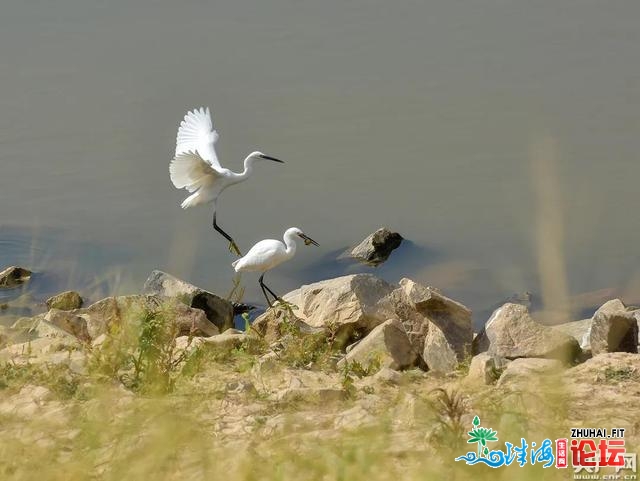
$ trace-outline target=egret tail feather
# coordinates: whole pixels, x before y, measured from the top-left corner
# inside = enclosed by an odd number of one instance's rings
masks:
[[[196,192],[185,199],[181,204],[181,209],[185,209],[198,205],[202,203],[198,192]]]

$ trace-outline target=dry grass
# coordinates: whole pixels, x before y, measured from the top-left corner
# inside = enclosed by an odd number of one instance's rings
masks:
[[[161,375],[148,378],[146,389],[125,389],[117,379],[93,371],[80,375],[61,367],[7,366],[0,373],[0,406],[27,385],[45,385],[52,395],[27,414],[0,415],[0,480],[121,480],[126,479],[189,480],[227,479],[232,480],[340,480],[437,479],[445,477],[459,480],[566,479],[566,472],[534,466],[495,469],[455,462],[454,458],[473,450],[465,441],[474,415],[480,416],[483,425],[497,429],[500,442],[489,448],[502,448],[505,440],[517,443],[521,437],[540,442],[544,438],[566,437],[570,398],[556,378],[550,378],[532,390],[500,390],[493,386],[472,388],[458,378],[441,378],[415,371],[404,373],[400,385],[376,384],[363,388],[357,366],[348,371],[350,396],[328,402],[275,400],[273,393],[298,377],[308,384],[314,379],[340,390],[345,373],[327,366],[313,370],[297,368],[280,359],[276,368],[258,372],[257,356],[265,347],[251,343],[232,349],[199,349],[197,362],[174,376],[170,391]],[[338,427],[337,420],[364,406],[372,416],[366,423],[353,422]]]

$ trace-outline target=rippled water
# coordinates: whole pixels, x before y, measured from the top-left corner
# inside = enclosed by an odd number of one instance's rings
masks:
[[[182,194],[169,184],[168,169],[178,123],[187,108],[209,104],[221,137],[218,153],[225,165],[238,170],[245,155],[256,148],[285,160],[285,165],[259,165],[252,180],[224,193],[218,220],[246,249],[258,239],[278,236],[289,225],[299,225],[320,242],[321,248],[302,248],[294,261],[269,275],[271,287],[282,292],[329,275],[370,269],[332,263],[333,254],[385,224],[412,240],[375,272],[394,282],[404,275],[439,287],[473,308],[480,322],[494,304],[516,292],[530,291],[547,301],[610,288],[630,302],[639,299],[637,180],[640,169],[640,54],[639,3],[572,0],[562,2],[342,1],[215,2],[154,0],[96,2],[91,0],[13,1],[3,3],[0,32],[0,265],[19,263],[42,271],[50,281],[38,293],[68,286],[97,293],[137,291],[152,268],[163,268],[219,293],[229,291],[233,274],[225,242],[210,229],[210,209],[179,210]],[[255,278],[244,276],[248,300],[260,300]]]

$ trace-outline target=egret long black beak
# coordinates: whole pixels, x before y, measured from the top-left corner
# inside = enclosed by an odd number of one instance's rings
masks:
[[[265,159],[281,163],[284,163],[284,161],[278,159],[270,156],[265,155],[261,155],[262,158]]]
[[[314,240],[309,237],[305,234],[299,234],[299,235],[304,241],[305,245],[309,245],[312,244],[316,246],[319,246],[319,244]]]

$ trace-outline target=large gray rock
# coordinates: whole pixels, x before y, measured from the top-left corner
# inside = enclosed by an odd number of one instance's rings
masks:
[[[46,304],[49,309],[70,310],[81,308],[83,304],[83,300],[79,293],[75,291],[66,291],[51,297],[46,300]]]
[[[68,312],[72,315],[80,315],[86,319],[89,334],[92,340],[104,333],[108,333],[111,326],[126,323],[130,324],[139,322],[142,317],[150,312],[158,312],[177,323],[179,330],[178,335],[212,336],[220,333],[218,327],[208,320],[204,312],[199,309],[192,308],[180,302],[159,296],[149,295],[112,296],[101,300],[86,308]]]
[[[444,374],[450,373],[455,371],[459,363],[463,358],[456,353],[453,345],[448,340],[444,331],[440,329],[437,325],[431,324],[424,340],[424,349],[422,353],[422,357],[429,370]]]
[[[585,353],[589,353],[591,350],[590,339],[592,319],[583,319],[585,320],[574,321],[553,326],[551,327],[575,338],[579,343],[581,348]]]
[[[48,338],[73,339],[75,345],[78,340],[70,331],[52,323],[47,318],[46,314],[41,314],[30,318],[22,318],[17,320],[11,327],[13,334],[13,338],[17,343],[26,342],[40,338]]]
[[[301,336],[328,333],[326,326],[316,327],[311,326],[299,318],[294,310],[276,306],[269,309],[261,315],[252,323],[248,333],[250,335],[256,334],[266,341],[272,343],[287,333],[294,332]]]
[[[18,286],[23,284],[29,280],[32,274],[30,270],[16,266],[12,266],[7,268],[0,272],[0,288],[10,288]]]
[[[638,343],[640,348],[640,309],[635,309],[631,311],[633,314],[637,322],[639,330]]]
[[[469,353],[473,335],[471,311],[462,304],[443,295],[435,288],[423,286],[407,278],[400,280],[400,289],[404,297],[395,304],[396,312],[408,331],[414,347],[420,350],[423,359],[429,369],[443,373],[453,372],[459,363]]]
[[[362,242],[340,257],[351,257],[369,265],[376,266],[386,261],[393,250],[400,246],[403,238],[399,233],[390,231],[387,227],[379,229],[365,238]]]
[[[414,352],[418,353],[418,366],[446,373],[453,371],[469,352],[473,334],[470,310],[463,305],[443,295],[435,288],[422,286],[408,279],[402,279],[399,285],[390,284],[370,274],[357,274],[327,280],[304,286],[285,295],[283,299],[294,306],[290,309],[279,307],[270,309],[256,320],[252,328],[270,340],[280,335],[283,323],[289,327],[293,324],[304,327],[304,331],[311,331],[315,328],[322,328],[334,336],[336,346],[343,347],[365,336],[385,320],[394,319],[402,323]]]
[[[610,352],[623,352],[638,353],[638,324],[633,313],[628,311],[625,305],[618,298],[607,302],[598,309],[592,318],[592,322],[590,336],[591,349],[594,356],[601,353]]]
[[[202,338],[204,344],[223,349],[231,349],[240,347],[247,337],[247,334],[241,331],[233,329],[229,329],[222,333],[211,337]]]
[[[206,317],[222,331],[233,327],[234,307],[232,303],[214,294],[186,282],[160,270],[154,270],[147,279],[144,285],[144,293],[147,294],[164,296],[171,298],[176,298],[188,306],[204,311]]]
[[[473,353],[476,354],[486,351],[491,355],[509,359],[524,358],[544,358],[559,359],[565,361],[572,361],[582,354],[578,342],[573,337],[536,322],[530,316],[527,307],[522,305],[507,303],[495,311],[473,342]]]
[[[499,378],[502,372],[511,361],[503,358],[492,356],[485,352],[477,355],[472,358],[467,377],[468,381],[489,385],[495,383]]]
[[[375,328],[339,361],[338,367],[343,367],[346,363],[357,362],[366,369],[386,367],[397,370],[404,369],[413,366],[419,357],[412,347],[402,323],[396,319],[391,319],[379,325]]]
[[[355,274],[322,281],[302,287],[285,295],[284,300],[296,306],[295,315],[310,326],[335,329],[337,338],[348,344],[350,340],[358,334],[366,334],[378,325],[391,317],[392,312],[389,305],[382,300],[394,290],[394,286],[370,274]]]
[[[597,355],[583,363],[571,368],[568,372],[569,379],[591,385],[592,389],[594,383],[600,384],[601,383],[613,384],[624,383],[632,383],[637,386],[640,379],[640,356],[631,353],[621,352],[603,353]],[[637,389],[631,390],[619,390],[617,394],[626,398],[624,402],[616,403],[611,407],[620,406],[632,402],[637,405]],[[608,395],[605,399],[609,400]]]
[[[91,340],[87,325],[87,321],[84,317],[65,311],[57,309],[52,309],[44,315],[44,320],[68,333],[73,335],[80,340],[86,342],[90,342]]]
[[[546,376],[556,374],[562,371],[564,366],[563,363],[555,359],[529,358],[519,358],[509,363],[497,382],[497,387],[506,387],[519,389],[536,387],[539,382],[544,380]]]
[[[149,313],[156,312],[168,321],[175,322],[178,328],[178,335],[204,336],[208,337],[219,334],[218,328],[208,320],[202,310],[191,308],[177,301],[158,296],[131,295],[105,298],[85,308],[68,311],[53,309],[45,314],[33,317],[20,319],[13,327],[17,329],[25,329],[39,337],[47,335],[40,332],[43,328],[54,326],[84,342],[91,342],[102,335],[110,333],[113,328],[125,325],[136,325]]]

